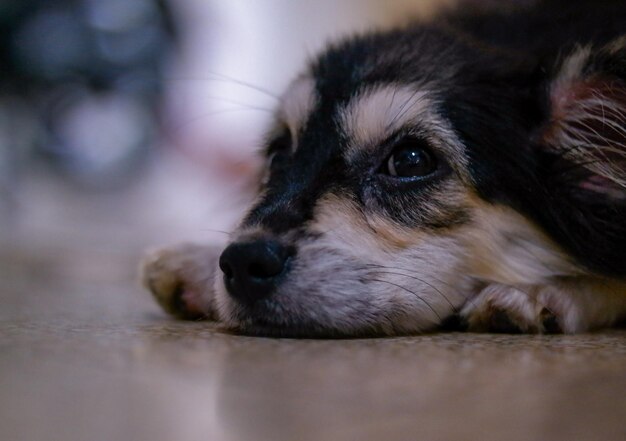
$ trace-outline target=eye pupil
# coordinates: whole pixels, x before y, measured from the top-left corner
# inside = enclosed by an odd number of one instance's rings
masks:
[[[387,174],[396,177],[421,177],[431,174],[436,168],[435,158],[429,150],[423,146],[419,145],[399,145],[389,158],[387,162]]]

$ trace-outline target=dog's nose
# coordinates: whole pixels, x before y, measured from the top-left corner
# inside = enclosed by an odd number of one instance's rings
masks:
[[[220,256],[219,265],[224,275],[225,285],[231,296],[242,301],[251,302],[267,296],[276,288],[278,280],[286,271],[287,263],[290,253],[286,247],[273,240],[257,240],[246,242],[236,242],[228,246]]]

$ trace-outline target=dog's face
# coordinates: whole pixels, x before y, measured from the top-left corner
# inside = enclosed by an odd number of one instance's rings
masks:
[[[585,254],[585,249],[571,251],[571,228],[558,225],[553,203],[561,191],[545,173],[555,155],[540,146],[548,137],[550,83],[524,62],[466,44],[454,36],[432,27],[377,34],[350,40],[325,51],[284,93],[266,147],[266,162],[257,199],[221,257],[220,266],[225,276],[217,281],[219,314],[226,324],[249,333],[302,336],[395,334],[423,331],[437,327],[488,283],[531,284],[586,271],[575,253]]]

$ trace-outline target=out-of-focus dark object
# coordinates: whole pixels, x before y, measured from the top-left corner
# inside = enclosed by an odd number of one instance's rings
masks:
[[[158,131],[158,109],[163,66],[172,52],[175,38],[171,15],[163,0],[0,0],[0,186],[11,186],[11,175],[25,158],[31,158],[33,152],[42,153],[47,162],[76,182],[88,187],[105,188],[127,182],[145,159]]]

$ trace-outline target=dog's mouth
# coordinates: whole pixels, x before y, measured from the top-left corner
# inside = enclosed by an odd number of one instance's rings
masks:
[[[239,321],[231,321],[223,326],[223,330],[229,333],[239,335],[257,337],[311,339],[350,339],[395,337],[400,336],[423,335],[425,331],[403,331],[397,330],[393,332],[381,326],[372,326],[365,328],[348,330],[326,326],[317,323],[304,321],[296,323],[277,322],[263,317],[251,315]],[[441,323],[431,329],[431,332],[459,332],[467,330],[469,324],[457,313],[453,312],[442,319]]]
[[[352,333],[342,332],[335,329],[325,329],[314,326],[308,327],[302,324],[290,326],[279,326],[256,322],[252,324],[238,325],[225,328],[227,332],[239,335],[257,337],[280,338],[309,339],[349,339],[368,338],[383,337],[388,335],[381,333],[372,331],[368,332],[361,331]]]
[[[353,339],[366,338],[387,337],[391,335],[396,335],[374,327],[367,329],[355,329],[351,331],[322,326],[316,323],[278,324],[269,322],[263,319],[255,318],[255,319],[231,325],[226,325],[225,330],[231,333],[239,335],[259,337],[308,339]]]

